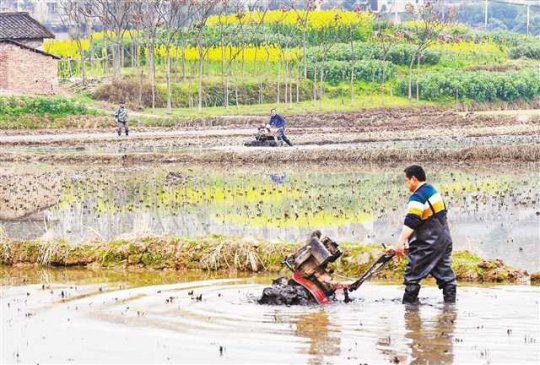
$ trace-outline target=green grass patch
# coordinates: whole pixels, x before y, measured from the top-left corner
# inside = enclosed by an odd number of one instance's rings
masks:
[[[186,118],[207,117],[242,115],[269,115],[271,109],[276,108],[282,113],[329,112],[342,111],[355,111],[367,108],[390,107],[416,106],[421,105],[431,105],[432,103],[424,101],[419,102],[415,101],[409,102],[408,98],[396,96],[388,96],[357,94],[354,101],[351,101],[349,97],[325,98],[321,101],[305,101],[297,103],[270,103],[224,107],[206,107],[200,112],[195,108],[174,108],[170,114],[167,113],[165,108],[147,108],[143,112],[163,117],[182,117]],[[171,121],[151,120],[156,118],[154,118],[137,117],[149,126],[161,123],[174,123]]]
[[[54,116],[77,115],[95,114],[95,112],[87,108],[85,104],[73,99],[58,96],[38,97],[20,96],[22,97],[0,97],[0,113],[4,116],[20,116],[26,114],[43,115],[48,114]]]

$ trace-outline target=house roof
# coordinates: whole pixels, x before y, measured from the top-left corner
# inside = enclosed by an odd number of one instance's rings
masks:
[[[51,57],[55,59],[60,59],[60,57],[54,55],[29,46],[23,44],[10,39],[0,39],[0,43],[5,43],[12,44],[27,50],[47,56]]]
[[[10,39],[15,40],[32,39],[55,38],[54,34],[52,33],[40,23],[34,19],[26,12],[7,12],[3,13],[0,13],[0,39]]]

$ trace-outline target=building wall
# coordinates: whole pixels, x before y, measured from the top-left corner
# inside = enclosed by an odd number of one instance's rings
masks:
[[[5,94],[16,94],[39,95],[53,94],[57,92],[58,88],[57,65],[57,60],[49,56],[44,55],[10,44],[0,44],[0,91]]]
[[[7,75],[8,57],[9,49],[5,48],[1,43],[0,46],[0,90],[7,90],[8,86]]]

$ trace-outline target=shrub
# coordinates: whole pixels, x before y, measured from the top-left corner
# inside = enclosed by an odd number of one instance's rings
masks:
[[[537,71],[534,69],[524,69],[519,71],[506,73],[484,72],[485,71],[473,72],[461,72],[447,71],[438,73],[422,74],[418,79],[420,98],[429,100],[438,99],[449,97],[457,99],[469,99],[477,101],[491,101],[497,99],[508,101],[514,101],[520,99],[531,100],[540,94],[540,79],[536,76]],[[408,80],[404,79],[398,83],[398,93],[402,95],[408,95]],[[416,94],[416,78],[413,81],[413,94]]]
[[[540,60],[540,41],[535,43],[527,43],[516,46],[509,49],[509,54],[510,58],[515,59],[524,57],[532,59]]]
[[[100,86],[94,93],[94,98],[114,102],[125,101],[129,103],[146,107],[150,107],[152,103],[150,83],[143,83],[142,105],[139,101],[139,80],[127,78],[113,83]],[[257,82],[252,81],[236,84],[234,80],[229,81],[229,105],[235,105],[238,94],[238,104],[249,105],[277,100],[277,81],[265,82],[261,85]],[[198,101],[198,90],[196,84],[190,89],[186,84],[171,84],[172,107],[189,107],[195,105]],[[225,106],[224,85],[219,81],[203,81],[203,106]],[[299,100],[308,100],[312,94],[312,81],[303,79],[298,86],[299,92]],[[156,92],[156,107],[166,107],[166,86],[158,85]],[[284,101],[285,84],[281,82],[280,87],[280,100]],[[295,80],[292,84],[292,96],[296,101],[296,83]]]
[[[71,99],[60,97],[0,97],[0,114],[12,116],[19,116],[25,114],[36,114],[41,115],[45,114],[58,115],[79,115],[90,114],[86,106]]]
[[[117,103],[124,101],[130,104],[152,107],[152,91],[150,82],[145,80],[141,85],[138,79],[134,78],[124,78],[124,79],[110,83],[101,85],[94,91],[93,98]],[[156,106],[162,106],[163,104],[161,93],[156,92],[155,99]]]
[[[372,81],[381,82],[383,75],[383,70],[385,75],[385,80],[393,78],[395,73],[396,67],[391,63],[387,61],[369,60],[355,61],[354,70],[354,74],[355,80]],[[325,81],[332,83],[336,83],[345,80],[350,80],[351,76],[351,62],[343,61],[326,61],[324,67],[324,73]],[[315,70],[317,73],[317,78],[320,78],[320,68],[314,69],[313,64],[308,67],[308,78],[313,79]]]
[[[383,47],[380,43],[372,42],[355,42],[354,47],[354,53],[352,52],[350,44],[342,43],[335,44],[327,53],[326,59],[336,61],[367,60],[373,59],[378,60],[385,58]],[[410,44],[394,44],[389,47],[385,60],[400,65],[408,65],[414,55],[416,47]],[[438,63],[441,57],[440,52],[428,49],[423,52],[420,63],[426,65],[433,65]],[[319,58],[317,54],[317,49],[311,48],[307,50],[308,56],[313,60]]]

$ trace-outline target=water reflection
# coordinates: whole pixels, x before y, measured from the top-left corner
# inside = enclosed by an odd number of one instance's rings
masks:
[[[309,357],[308,363],[312,365],[326,363],[332,358],[339,355],[341,350],[340,331],[335,325],[331,324],[329,316],[326,311],[321,310],[316,312],[300,315],[292,319],[292,322],[296,324],[296,329],[295,334],[308,340],[309,347],[308,351]]]
[[[284,183],[287,177],[287,174],[285,173],[279,173],[281,174],[275,173],[277,174],[271,174],[270,177],[271,179],[276,185]]]
[[[10,237],[24,239],[60,237],[74,243],[95,239],[110,240],[125,236],[172,234],[182,236],[198,236],[213,233],[295,241],[317,228],[338,241],[394,242],[402,222],[407,196],[403,186],[399,168],[359,171],[347,168],[341,170],[301,169],[285,168],[281,170],[257,168],[246,170],[197,170],[169,166],[165,168],[143,167],[133,173],[127,170],[86,173],[76,170],[63,183],[61,201],[42,215],[23,220],[3,220],[0,224]],[[540,184],[533,167],[519,173],[503,170],[473,172],[446,167],[442,170],[430,169],[430,178],[444,194],[449,208],[449,217],[456,250],[468,249],[486,258],[504,258],[506,263],[532,271],[538,270],[540,253],[538,226],[540,222]],[[16,183],[10,190],[18,190]]]
[[[404,316],[406,331],[405,338],[410,341],[410,364],[420,365],[425,364],[454,364],[453,341],[457,312],[455,306],[450,306],[444,306],[434,318],[422,318],[421,314],[421,310],[419,306],[415,306],[405,309]]]

